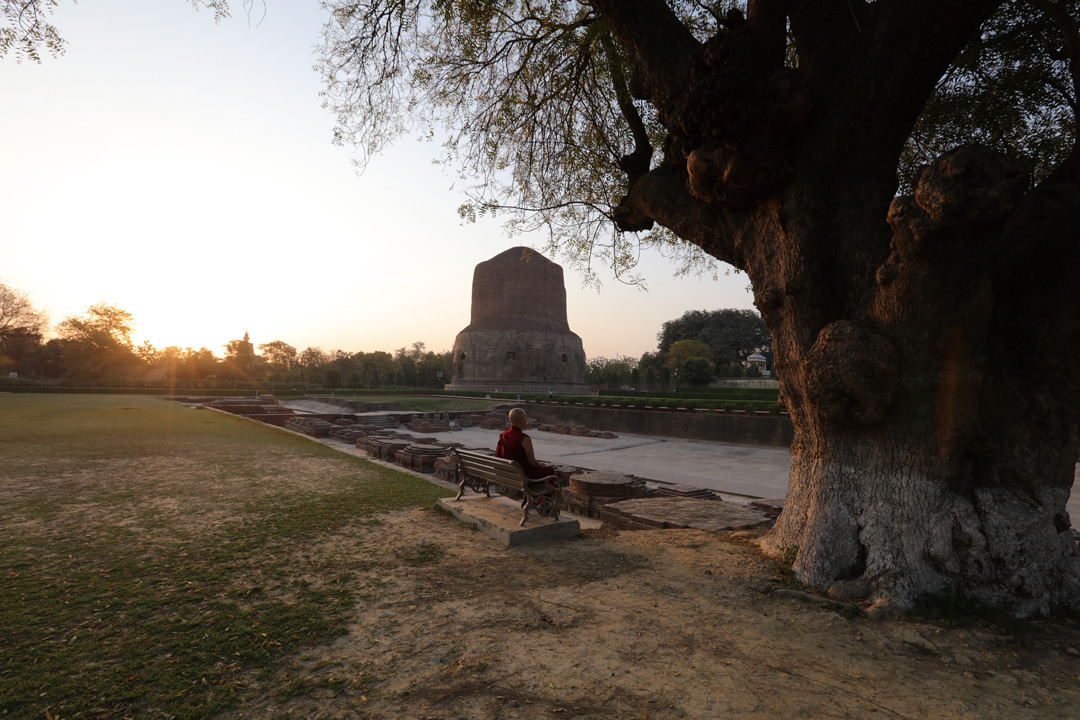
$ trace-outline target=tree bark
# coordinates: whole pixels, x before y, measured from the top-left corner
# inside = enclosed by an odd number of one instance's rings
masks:
[[[921,173],[912,196],[895,198],[897,156],[936,80],[1001,0],[892,0],[836,2],[752,2],[747,23],[729,16],[726,28],[703,44],[690,39],[661,0],[593,1],[634,62],[634,94],[651,102],[669,131],[662,164],[634,180],[624,202],[635,218],[655,221],[749,274],[758,309],[772,332],[782,399],[796,427],[786,508],[762,546],[775,554],[797,549],[795,569],[800,578],[819,587],[845,583],[886,608],[909,609],[921,594],[951,590],[1028,615],[1062,606],[1080,610],[1080,560],[1065,509],[1077,457],[1079,384],[1070,372],[1080,340],[1080,187],[1069,173],[1032,192],[1024,168],[1009,158],[970,145],[951,151]],[[787,68],[776,51],[782,7],[798,47],[799,69]],[[1036,353],[1043,367],[1034,373],[1029,354]]]
[[[796,427],[786,508],[762,547],[774,553],[798,547],[795,570],[806,582],[823,586],[856,581],[876,602],[907,609],[924,593],[957,591],[988,604],[1007,605],[1020,615],[1049,612],[1054,607],[1080,608],[1080,562],[1066,509],[1079,445],[1073,381],[1062,373],[1038,372],[1025,353],[1035,349],[1045,358],[1060,357],[1080,339],[1075,320],[1054,325],[1032,314],[1034,301],[1061,294],[1001,273],[995,258],[1008,241],[1037,231],[1036,214],[1013,211],[1026,193],[1026,177],[1017,162],[972,145],[943,156],[921,175],[913,197],[895,198],[887,216],[893,230],[889,254],[874,274],[876,290],[860,315],[826,324],[810,343],[791,340],[803,323],[796,300],[761,307],[781,347],[778,366],[784,395]],[[1031,334],[1002,333],[1016,314],[1041,331]],[[1014,288],[1001,308],[1002,286],[1020,282],[1027,295]],[[1062,274],[1062,292],[1077,293]],[[1054,253],[1057,263],[1068,265],[1066,254]],[[1074,229],[1067,247],[1079,245]],[[1071,198],[1076,189],[1053,191]]]

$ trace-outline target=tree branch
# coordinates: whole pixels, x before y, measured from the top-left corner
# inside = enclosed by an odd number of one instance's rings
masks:
[[[841,161],[863,167],[868,174],[891,179],[895,170],[895,161],[930,94],[957,54],[1004,0],[879,0],[871,4],[858,0],[825,4],[793,0],[792,23],[801,58],[806,54],[806,64],[819,106],[833,108],[824,122],[833,129],[829,139],[819,138],[823,152],[842,152]]]
[[[668,166],[662,166],[651,171],[632,188],[628,201],[646,215],[670,230],[682,239],[699,247],[711,256],[741,269],[745,268],[745,249],[752,239],[763,232],[759,217],[751,217],[753,211],[724,210],[698,203],[688,190],[685,179]]]
[[[754,53],[756,61],[762,66],[770,69],[783,67],[784,63],[787,39],[787,2],[783,0],[747,0],[747,20],[754,37]]]
[[[621,66],[621,59],[618,54],[617,49],[609,33],[605,31],[600,34],[600,41],[607,59],[616,101],[620,111],[631,131],[635,146],[632,152],[619,158],[619,168],[628,175],[627,192],[650,170],[653,153],[653,148],[645,125],[635,106]],[[613,218],[620,231],[642,231],[651,229],[653,220],[644,215],[624,199],[613,211]]]
[[[645,125],[633,102],[621,65],[615,45],[608,32],[603,32],[599,37],[609,64],[614,92],[618,106],[631,131],[635,145],[634,151],[620,159],[620,168],[629,174],[629,184],[631,188],[637,180],[649,171],[653,148]]]
[[[1075,119],[1080,120],[1077,116],[1077,108],[1080,103],[1080,28],[1064,4],[1053,0],[1027,0],[1029,4],[1046,14],[1059,28],[1063,37],[1065,54],[1068,60],[1069,71],[1072,82],[1072,102],[1069,103]],[[1080,131],[1074,135],[1073,150],[1065,160],[1048,176],[1047,181],[1054,182],[1073,182],[1080,181]]]
[[[629,55],[633,68],[630,85],[634,97],[649,100],[661,113],[671,110],[679,101],[688,84],[691,60],[701,45],[663,0],[594,0],[592,5],[605,20]]]

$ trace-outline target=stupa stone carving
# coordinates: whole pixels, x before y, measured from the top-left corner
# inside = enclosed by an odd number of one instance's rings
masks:
[[[455,338],[452,389],[472,389],[489,391],[579,393],[584,391],[584,353],[581,338],[570,330],[567,320],[565,287],[562,267],[529,248],[515,246],[477,265],[474,271],[472,290],[471,321]]]

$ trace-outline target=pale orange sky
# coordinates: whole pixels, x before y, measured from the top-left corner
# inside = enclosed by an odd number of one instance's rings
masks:
[[[263,24],[250,27],[241,3],[234,3],[235,16],[218,25],[182,0],[99,0],[62,4],[53,18],[70,42],[66,56],[19,64],[11,56],[0,62],[6,107],[0,115],[0,151],[6,172],[0,174],[0,280],[29,294],[55,323],[102,300],[134,313],[137,339],[165,345],[220,347],[248,330],[255,345],[273,340],[350,351],[392,350],[422,340],[432,351],[449,349],[457,332],[468,324],[472,267],[510,247],[523,244],[543,249],[544,235],[508,237],[496,219],[463,226],[455,210],[464,199],[449,172],[432,165],[439,146],[402,138],[358,176],[352,166],[353,150],[331,145],[332,116],[320,107],[318,75],[310,68],[323,17],[317,2],[269,3]],[[581,287],[582,277],[565,267],[570,328],[582,337],[587,356],[639,355],[654,348],[661,324],[691,309],[752,307],[746,277],[733,274],[719,280],[672,277],[674,266],[659,256],[645,257],[639,269],[649,281],[647,294],[601,273],[602,291]]]

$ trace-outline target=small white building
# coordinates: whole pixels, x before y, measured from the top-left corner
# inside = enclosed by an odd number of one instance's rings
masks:
[[[754,366],[756,366],[762,375],[766,377],[771,375],[771,371],[767,367],[767,359],[762,355],[756,353],[748,356],[747,358],[747,362]]]

